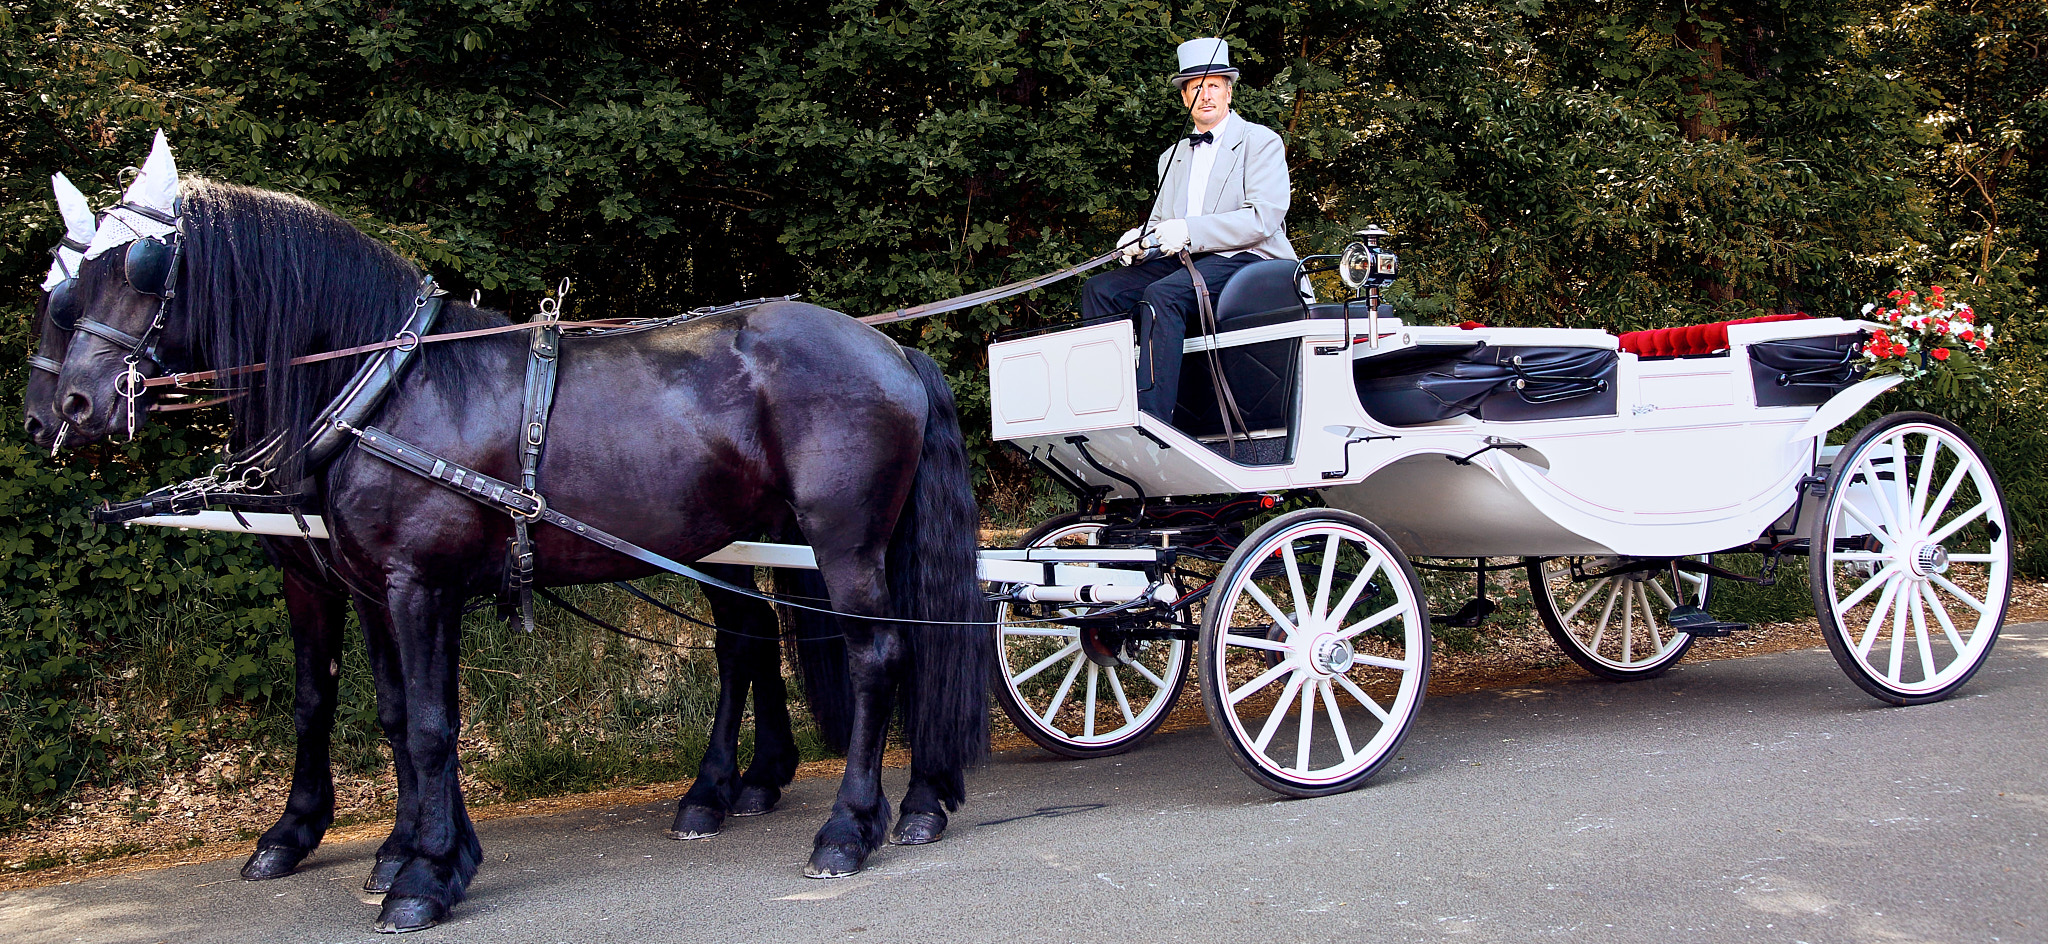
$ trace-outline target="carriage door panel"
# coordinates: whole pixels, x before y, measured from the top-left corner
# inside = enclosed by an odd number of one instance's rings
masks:
[[[997,440],[1130,426],[1136,423],[1136,379],[1133,361],[1134,341],[1130,321],[1121,321],[1054,332],[990,345],[991,432]]]

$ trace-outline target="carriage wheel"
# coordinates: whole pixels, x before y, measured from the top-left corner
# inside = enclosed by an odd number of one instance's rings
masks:
[[[999,700],[1016,726],[1036,743],[1054,753],[1072,757],[1106,756],[1128,751],[1166,720],[1183,687],[1188,667],[1188,644],[1183,640],[1114,640],[1092,635],[1084,639],[1078,628],[1049,623],[1009,624],[1010,619],[1040,619],[1057,614],[1075,615],[1083,611],[1053,607],[1003,604],[998,611],[1002,682],[996,689]],[[1020,547],[1093,546],[1105,524],[1071,513],[1040,524],[1019,543]]]
[[[1685,655],[1696,637],[1670,628],[1667,615],[1680,604],[1707,607],[1710,577],[1669,566],[1574,583],[1571,564],[1578,562],[1582,572],[1603,573],[1633,562],[1633,558],[1600,557],[1530,560],[1528,570],[1534,606],[1552,637],[1573,660],[1595,676],[1620,682],[1658,677]]]
[[[1858,432],[1836,457],[1827,496],[1811,533],[1811,583],[1819,621],[1834,657],[1856,684],[1879,699],[1896,704],[1923,704],[1945,698],[1968,680],[1991,651],[2002,624],[2010,587],[2011,536],[2002,493],[1986,458],[1973,441],[1952,423],[1930,414],[1911,412],[1887,415]]]
[[[1381,530],[1355,514],[1314,507],[1290,513],[1268,522],[1240,545],[1224,565],[1204,615],[1200,637],[1201,689],[1212,727],[1232,749],[1233,760],[1255,780],[1276,792],[1299,797],[1327,795],[1355,788],[1394,756],[1419,710],[1427,684],[1430,638],[1425,597],[1409,560]]]

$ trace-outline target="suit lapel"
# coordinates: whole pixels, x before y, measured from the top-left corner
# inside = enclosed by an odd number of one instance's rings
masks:
[[[1185,208],[1191,170],[1190,161],[1190,150],[1183,142],[1175,145],[1171,151],[1171,158],[1161,190],[1160,198],[1162,219],[1180,218]]]
[[[1230,119],[1216,137],[1217,154],[1211,170],[1203,202],[1204,214],[1211,214],[1221,211],[1219,206],[1226,183],[1242,164],[1246,140],[1244,120],[1233,112]]]

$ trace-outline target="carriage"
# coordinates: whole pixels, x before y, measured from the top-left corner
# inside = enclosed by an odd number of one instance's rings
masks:
[[[1712,588],[1726,580],[1771,581],[1784,557],[1806,557],[1816,611],[1833,656],[1858,687],[1896,705],[1938,701],[1963,685],[1988,655],[2004,617],[2012,549],[2002,495],[1985,455],[1953,424],[1924,412],[1884,415],[1835,445],[1828,435],[1901,379],[1863,377],[1861,347],[1877,323],[1791,314],[1617,335],[1602,330],[1408,325],[1378,298],[1399,269],[1370,229],[1340,255],[1260,262],[1241,270],[1215,299],[1213,330],[1188,337],[1178,404],[1170,421],[1138,411],[1132,322],[1063,325],[989,347],[992,432],[1077,496],[1077,512],[1042,523],[1002,558],[1145,575],[1136,599],[1082,600],[1021,582],[1004,594],[1000,699],[1017,726],[1045,749],[1080,758],[1126,751],[1164,723],[1194,671],[1210,723],[1247,775],[1281,794],[1312,797],[1355,788],[1393,757],[1419,710],[1429,675],[1432,618],[1416,566],[1479,574],[1481,592],[1450,620],[1473,626],[1488,613],[1484,574],[1509,567],[1527,571],[1536,612],[1565,653],[1593,674],[1620,681],[1661,675],[1698,639],[1747,629],[1711,616]],[[1350,297],[1318,301],[1312,281],[1333,269]],[[1727,555],[1762,555],[1754,574],[1730,569]],[[1252,518],[1299,505],[1250,531]]]

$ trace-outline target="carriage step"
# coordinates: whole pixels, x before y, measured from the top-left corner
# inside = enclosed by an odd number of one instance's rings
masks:
[[[1432,624],[1445,625],[1458,628],[1477,628],[1483,625],[1488,617],[1498,608],[1496,602],[1490,599],[1474,598],[1466,602],[1456,613],[1448,615],[1434,615],[1430,617]]]
[[[1751,629],[1750,624],[1718,621],[1705,611],[1694,605],[1681,605],[1670,612],[1667,619],[1672,629],[1698,637],[1724,637],[1739,631]]]

